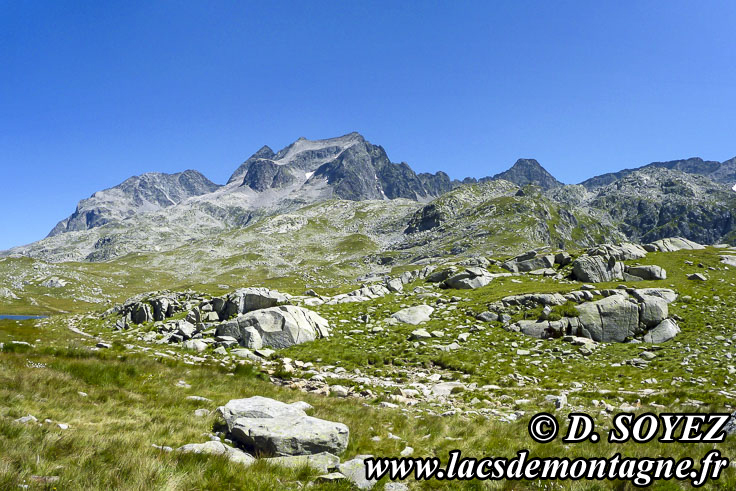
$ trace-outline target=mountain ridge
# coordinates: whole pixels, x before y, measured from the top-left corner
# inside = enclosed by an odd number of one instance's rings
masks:
[[[733,235],[733,193],[712,177],[729,183],[736,159],[722,163],[695,158],[651,164],[591,178],[580,185],[566,185],[556,179],[534,159],[518,159],[509,169],[489,177],[453,180],[444,172],[417,174],[406,162],[393,163],[382,146],[372,144],[356,131],[333,139],[311,140],[302,137],[276,152],[265,144],[235,169],[225,185],[217,185],[195,170],[173,174],[151,173],[131,177],[117,186],[103,190],[80,202],[72,215],[58,223],[46,239],[1,253],[45,257],[53,261],[77,260],[104,261],[136,251],[164,251],[250,225],[267,217],[285,216],[316,203],[338,200],[377,202],[408,199],[404,228],[390,231],[398,236],[419,233],[420,243],[439,233],[449,245],[449,231],[480,230],[480,236],[494,233],[471,222],[479,220],[505,227],[503,220],[520,223],[533,215],[539,224],[527,224],[527,231],[536,243],[553,243],[558,236],[587,246],[591,238],[583,240],[584,230],[592,231],[591,220],[605,224],[595,229],[600,237],[655,240],[665,232],[708,243]],[[503,183],[504,196],[477,196],[462,206],[457,200],[492,191],[478,184]],[[480,206],[489,210],[458,215],[450,211],[456,207]],[[402,249],[417,240],[406,238],[397,243]],[[468,192],[451,194],[455,189],[476,186]],[[75,233],[66,239],[60,235]]]

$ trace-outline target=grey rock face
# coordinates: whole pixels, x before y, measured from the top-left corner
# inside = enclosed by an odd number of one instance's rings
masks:
[[[731,414],[731,416],[728,421],[724,427],[724,430],[727,435],[732,435],[736,433],[736,412],[735,412]]]
[[[668,303],[674,302],[677,298],[677,294],[674,290],[663,288],[645,288],[641,289],[637,289],[632,291],[632,293],[638,300],[643,301],[645,297],[650,296],[658,297],[664,299]]]
[[[644,341],[648,343],[662,343],[672,339],[680,332],[679,326],[671,319],[665,319],[659,325],[644,335]]]
[[[410,339],[415,340],[425,340],[430,339],[433,337],[432,336],[427,330],[423,329],[419,329],[412,331]]]
[[[281,293],[275,290],[271,290],[266,288],[251,287],[240,289],[229,295],[223,303],[221,318],[227,319],[234,315],[247,313],[252,311],[276,306],[282,303],[288,302],[288,296]]]
[[[233,439],[248,448],[253,448],[256,452],[280,456],[317,454],[325,452],[333,454],[342,454],[347,447],[349,436],[349,430],[344,424],[332,422],[308,416],[288,418],[239,418],[235,420],[230,434]]]
[[[540,339],[545,339],[550,337],[549,330],[549,322],[542,322],[531,320],[521,320],[517,322],[517,324],[523,334]]]
[[[236,419],[241,418],[251,418],[255,419],[264,418],[283,418],[281,419],[296,418],[306,416],[304,410],[300,407],[298,403],[287,404],[280,401],[260,396],[255,396],[248,398],[231,400],[226,404],[217,408],[217,412],[223,419],[229,430],[233,427]]]
[[[476,316],[476,320],[477,319],[484,322],[490,322],[497,321],[499,318],[498,313],[486,311],[481,313]]]
[[[314,179],[323,179],[328,182],[336,196],[349,200],[406,198],[414,200],[431,195],[422,183],[433,179],[420,179],[406,163],[392,163],[382,147],[371,145],[356,133],[356,141],[352,145],[346,148],[332,160],[318,167],[314,174]],[[439,180],[431,183],[433,189],[442,188]]]
[[[623,280],[624,265],[612,257],[583,255],[573,262],[573,274],[578,281],[597,283],[610,281]]]
[[[666,270],[660,266],[654,265],[647,265],[645,266],[631,266],[626,268],[625,272],[630,275],[646,280],[663,280],[667,278]]]
[[[464,270],[464,271],[448,278],[441,284],[442,287],[458,289],[476,289],[488,285],[494,277],[485,268],[471,267]]]
[[[279,165],[269,160],[255,160],[249,167],[243,179],[242,186],[247,186],[256,191],[262,192],[268,189],[275,189],[284,187],[295,182],[296,178],[292,173],[287,166]]]
[[[668,304],[676,298],[676,294],[671,290],[665,289],[641,289],[630,290],[632,297],[620,290],[606,290],[602,293],[609,296],[600,300],[587,302],[575,306],[579,317],[565,317],[558,321],[535,320],[520,320],[506,329],[521,332],[526,335],[540,339],[545,339],[569,336],[589,339],[599,342],[624,342],[633,337],[645,333],[644,341],[649,342],[661,342],[674,336],[676,324],[672,321],[672,326],[668,322]],[[633,338],[632,341],[642,342]],[[649,327],[652,331],[646,332]]]
[[[315,340],[322,337],[329,337],[329,322],[316,313],[302,307],[283,305],[253,311],[219,326],[216,331],[217,336],[232,336],[244,346],[260,350],[258,336],[260,336],[260,346],[269,346],[277,349]]]
[[[653,296],[646,296],[640,306],[640,322],[649,328],[656,326],[666,319],[668,316],[668,303],[665,299]]]
[[[672,237],[668,238],[664,238],[643,246],[654,251],[673,252],[680,250],[697,250],[704,249],[705,247],[697,243],[682,237]]]
[[[621,228],[630,240],[643,243],[652,242],[671,237],[682,237],[701,243],[715,243],[734,229],[733,212],[736,196],[731,190],[704,177],[663,169],[645,169],[631,174],[609,185],[595,190],[595,198],[589,201],[590,206],[606,211],[613,221],[621,223]]]
[[[594,302],[590,302],[575,306],[579,313],[579,318],[584,330],[588,332],[590,338],[599,342],[624,342],[627,337],[633,337],[639,330],[639,307],[622,295],[613,295]]]
[[[141,303],[136,304],[131,312],[131,323],[139,324],[152,321],[153,317],[150,305],[146,303],[141,302]]]
[[[542,255],[538,255],[533,251],[501,264],[503,268],[513,272],[527,272],[540,269],[551,268],[556,262],[556,255],[552,254]],[[562,255],[559,259],[563,260],[565,259]]]
[[[647,251],[641,246],[637,244],[627,243],[623,243],[618,245],[606,244],[602,244],[592,248],[588,249],[587,254],[592,256],[601,255],[599,256],[613,257],[620,261],[640,259],[647,255]]]

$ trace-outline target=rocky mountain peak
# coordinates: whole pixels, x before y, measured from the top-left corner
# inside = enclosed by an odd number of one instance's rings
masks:
[[[546,190],[564,185],[555,178],[534,159],[518,159],[513,166],[509,169],[492,177],[492,179],[504,179],[520,186],[531,184],[537,185]]]
[[[96,192],[91,197],[79,202],[75,211],[71,216],[59,222],[49,234],[49,237],[66,232],[94,228],[115,220],[122,220],[136,214],[155,211],[178,204],[191,197],[212,193],[220,187],[195,170],[189,170],[179,173],[171,174],[152,172],[129,178],[117,186]]]
[[[262,146],[257,152],[250,157],[250,158],[273,159],[275,156],[274,151],[267,145]]]

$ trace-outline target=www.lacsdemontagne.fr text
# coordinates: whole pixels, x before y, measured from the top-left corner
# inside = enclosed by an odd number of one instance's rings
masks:
[[[718,450],[711,451],[700,460],[700,469],[696,471],[694,459],[688,458],[677,460],[670,458],[624,458],[619,453],[609,458],[579,458],[573,459],[553,457],[541,458],[529,458],[529,450],[520,450],[514,458],[463,458],[459,449],[449,452],[448,464],[443,467],[439,458],[370,458],[365,460],[366,477],[370,480],[382,478],[387,475],[393,480],[403,480],[413,476],[417,480],[437,479],[442,480],[592,480],[626,480],[637,486],[650,486],[654,481],[674,479],[680,481],[688,480],[695,487],[700,487],[710,479],[718,479],[722,470],[728,466],[730,460],[722,457]]]

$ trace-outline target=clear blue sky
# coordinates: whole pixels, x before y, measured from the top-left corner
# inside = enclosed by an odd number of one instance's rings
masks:
[[[722,161],[736,155],[736,5],[735,1],[557,2],[494,1],[400,2],[339,1],[271,2],[173,1],[70,2],[0,0],[0,166],[3,182],[0,198],[0,249],[40,239],[83,198],[141,172],[197,169],[222,184],[239,163],[265,143],[277,149],[302,136],[315,140],[357,131],[386,149],[393,161],[406,161],[417,171],[445,170],[454,178],[491,175],[507,168],[519,157],[535,158],[563,182],[577,182],[596,174],[655,161],[695,156]]]

